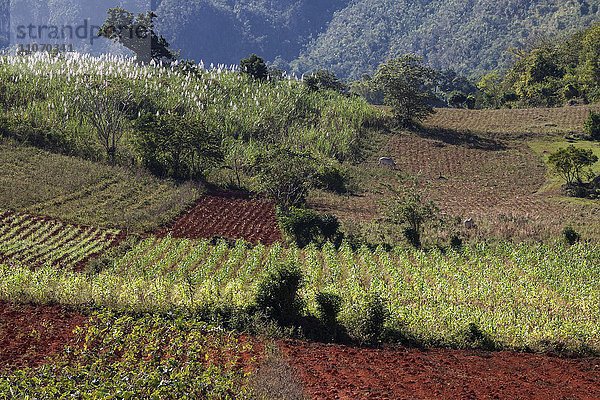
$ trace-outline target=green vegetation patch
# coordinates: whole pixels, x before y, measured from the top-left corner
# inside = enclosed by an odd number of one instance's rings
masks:
[[[119,230],[105,230],[96,228],[75,226],[56,221],[10,212],[0,213],[0,259],[21,262],[33,266],[48,264],[60,267],[72,268],[78,266],[94,255],[104,251],[119,239],[121,235]]]
[[[124,228],[136,231],[150,230],[170,221],[197,198],[199,192],[190,185],[179,185],[166,181],[162,181],[143,173],[136,174],[120,168],[111,167],[72,157],[53,154],[33,148],[0,143],[0,157],[3,166],[0,170],[0,205],[4,208],[31,213],[37,215],[45,215],[78,224]]]
[[[243,353],[250,354],[251,345],[241,342],[233,336],[217,328],[188,319],[153,316],[133,317],[103,313],[92,316],[88,326],[76,329],[76,338],[72,346],[68,348],[50,364],[39,368],[14,371],[0,375],[0,398],[54,398],[175,399],[189,398],[206,399],[240,399],[249,398],[242,358]]]
[[[598,142],[588,141],[583,141],[569,142],[564,140],[562,141],[529,141],[528,144],[533,151],[542,158],[548,167],[548,182],[543,190],[548,190],[555,189],[561,186],[564,182],[559,176],[559,175],[552,171],[549,161],[549,156],[562,148],[566,148],[572,145],[577,149],[592,150],[596,156],[600,157],[600,145]],[[596,163],[592,168],[592,170],[596,175],[600,175],[600,163]]]
[[[251,247],[241,242],[231,248],[225,243],[214,246],[206,241],[149,238],[140,243],[122,258],[96,275],[84,275],[48,267],[35,270],[17,267],[0,267],[0,299],[23,302],[46,303],[56,302],[76,306],[92,304],[118,310],[204,312],[208,309],[246,308],[253,305],[259,284],[271,273],[286,265],[299,265],[305,279],[300,294],[311,314],[317,315],[317,293],[337,294],[342,300],[339,322],[350,330],[362,318],[364,309],[374,294],[382,299],[387,317],[385,328],[428,344],[466,346],[463,333],[473,323],[499,347],[544,350],[559,348],[577,351],[600,350],[600,254],[597,247],[580,244],[569,247],[556,245],[524,244],[476,245],[459,252],[420,251],[397,248],[390,252],[361,248],[355,251],[345,244],[338,250],[328,244],[321,250],[311,246],[303,250],[276,245]]]

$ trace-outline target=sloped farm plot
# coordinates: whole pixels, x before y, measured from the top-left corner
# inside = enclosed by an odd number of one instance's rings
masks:
[[[165,236],[170,235],[176,238],[187,238],[191,239],[202,238],[214,238],[243,239],[249,242],[269,245],[282,240],[282,235],[278,226],[275,213],[275,206],[271,201],[252,199],[233,193],[202,196],[193,208],[168,228],[159,232],[159,236]]]
[[[15,261],[28,266],[50,265],[67,268],[77,268],[94,256],[100,253],[119,241],[124,235],[121,231],[73,225],[45,217],[41,217],[7,211],[0,214],[0,261],[10,262]]]

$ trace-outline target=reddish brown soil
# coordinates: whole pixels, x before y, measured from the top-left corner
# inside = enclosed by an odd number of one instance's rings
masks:
[[[42,364],[47,358],[60,352],[74,337],[73,332],[75,328],[84,324],[87,319],[82,315],[57,306],[44,306],[14,305],[0,301],[0,370],[27,367],[34,367]]]
[[[219,237],[233,239],[242,239],[254,243],[272,244],[283,239],[276,220],[274,203],[263,200],[256,200],[245,198],[243,196],[231,193],[222,194],[203,196],[191,210],[175,222],[173,226],[160,232],[160,236],[170,234],[174,237],[183,238],[208,238]]]
[[[393,349],[360,349],[341,346],[302,343],[298,342],[282,342],[280,348],[292,366],[299,374],[309,395],[316,399],[509,399],[540,399],[549,400],[584,399],[595,400],[600,399],[600,358],[581,359],[564,359],[551,356],[505,352],[460,351],[443,349],[425,350],[397,348]]]

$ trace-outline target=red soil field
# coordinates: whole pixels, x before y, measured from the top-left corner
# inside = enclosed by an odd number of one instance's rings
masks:
[[[308,395],[315,399],[509,399],[532,399],[557,400],[576,399],[595,400],[600,399],[600,358],[566,359],[545,355],[514,353],[440,349],[426,350],[398,348],[390,349],[361,349],[334,345],[312,344],[290,341],[280,342],[280,347],[287,360],[299,374]]]
[[[72,312],[58,306],[45,306],[15,305],[0,301],[0,370],[28,367],[35,367],[43,364],[47,357],[55,355],[61,351],[74,337],[73,332],[76,327],[84,325],[87,318],[80,314]]]
[[[171,235],[178,238],[208,238],[219,237],[231,239],[243,239],[249,242],[269,245],[282,240],[282,236],[278,226],[275,214],[275,205],[269,201],[250,199],[240,194],[227,192],[213,195],[207,195],[200,198],[194,207],[179,219],[169,228],[159,232],[159,236]]]

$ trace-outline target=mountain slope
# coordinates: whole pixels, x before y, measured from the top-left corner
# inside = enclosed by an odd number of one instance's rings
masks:
[[[300,57],[292,65],[296,71],[302,72],[321,67],[330,68],[340,76],[358,78],[364,73],[371,73],[377,65],[388,58],[410,52],[422,55],[428,63],[437,68],[453,68],[462,73],[471,74],[506,66],[511,59],[508,50],[512,47],[526,47],[540,38],[572,33],[600,18],[600,0],[387,0],[356,0],[345,9],[336,14],[325,32],[309,45]]]
[[[161,33],[171,42],[173,48],[181,50],[182,57],[213,63],[233,64],[252,53],[256,53],[271,61],[279,60],[280,65],[286,67],[288,62],[298,57],[302,48],[311,38],[324,31],[335,11],[345,8],[350,0],[333,0],[325,2],[310,0],[163,0],[157,10],[160,20]]]

